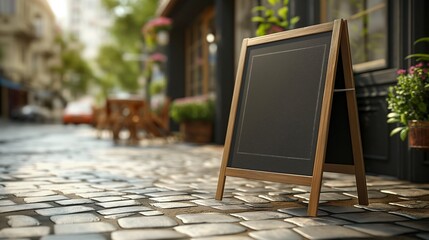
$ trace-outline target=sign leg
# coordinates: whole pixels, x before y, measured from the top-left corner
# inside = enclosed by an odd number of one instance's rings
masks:
[[[316,217],[317,215],[318,208],[320,196],[321,186],[322,174],[318,174],[317,176],[313,176],[312,180],[311,189],[308,207],[307,211],[307,215],[312,217]]]
[[[215,198],[217,200],[222,200],[224,191],[226,176],[224,174],[220,173],[218,181],[217,190]]]

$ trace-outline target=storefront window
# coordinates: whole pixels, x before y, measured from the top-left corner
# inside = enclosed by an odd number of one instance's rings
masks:
[[[214,25],[214,10],[210,7],[200,15],[195,22],[193,22],[187,31],[186,42],[186,96],[205,95],[214,92],[215,82],[215,68],[217,47],[216,44],[216,35]]]
[[[388,49],[387,34],[388,25],[387,20],[387,0],[322,0],[322,10],[321,14],[323,22],[332,21],[340,18],[347,19],[349,32],[353,66],[354,71],[359,72],[367,71],[386,67],[387,49]]]

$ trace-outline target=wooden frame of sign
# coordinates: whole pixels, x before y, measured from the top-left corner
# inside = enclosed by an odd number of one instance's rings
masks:
[[[343,19],[332,22],[243,40],[236,79],[217,190],[215,199],[222,200],[226,176],[230,176],[253,179],[311,186],[308,210],[308,216],[316,216],[319,202],[323,171],[351,174],[355,173],[359,204],[367,206],[368,200],[357,108],[347,26],[347,22]]]

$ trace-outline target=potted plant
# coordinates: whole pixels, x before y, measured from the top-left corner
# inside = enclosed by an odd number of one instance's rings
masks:
[[[268,5],[266,6],[262,4],[253,8],[252,11],[258,15],[252,17],[251,21],[259,24],[256,31],[256,36],[261,36],[273,33],[284,31],[289,29],[293,29],[296,23],[300,20],[300,16],[296,16],[289,19],[288,15],[289,9],[289,0],[268,0]]]
[[[407,70],[401,69],[397,71],[397,84],[389,88],[387,101],[390,112],[387,116],[388,118],[388,123],[399,123],[401,126],[394,128],[391,132],[391,136],[395,134],[399,133],[402,140],[405,140],[408,135],[409,139],[409,146],[413,148],[429,148],[429,64],[427,63],[420,62]]]
[[[185,141],[189,142],[198,143],[207,143],[212,140],[213,128],[213,122],[215,111],[214,102],[212,98],[208,96],[204,95],[205,96],[190,97],[182,98],[174,100],[171,107],[170,112],[171,118],[176,122],[180,124],[180,130],[183,136]]]

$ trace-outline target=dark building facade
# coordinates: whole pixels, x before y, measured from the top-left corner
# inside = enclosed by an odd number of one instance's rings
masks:
[[[413,64],[413,60],[405,60],[406,56],[412,53],[429,51],[428,46],[413,44],[416,39],[429,36],[429,14],[426,13],[429,8],[429,1],[423,0],[362,0],[358,1],[336,0],[289,0],[289,17],[299,16],[300,20],[295,27],[302,27],[331,21],[338,18],[348,19],[353,66],[357,91],[357,96],[364,157],[367,172],[392,176],[415,181],[429,181],[429,151],[409,149],[406,142],[402,142],[397,136],[390,137],[389,133],[395,126],[386,123],[387,108],[386,99],[388,87],[396,82],[396,70],[407,68]],[[167,94],[173,99],[188,96],[211,94],[216,95],[215,143],[223,144],[225,138],[235,78],[235,74],[242,38],[255,36],[256,23],[251,23],[252,8],[257,5],[265,4],[263,0],[165,0],[159,10],[160,15],[172,18],[173,24],[170,34],[170,42],[167,52],[169,58],[167,70],[168,80]]]

